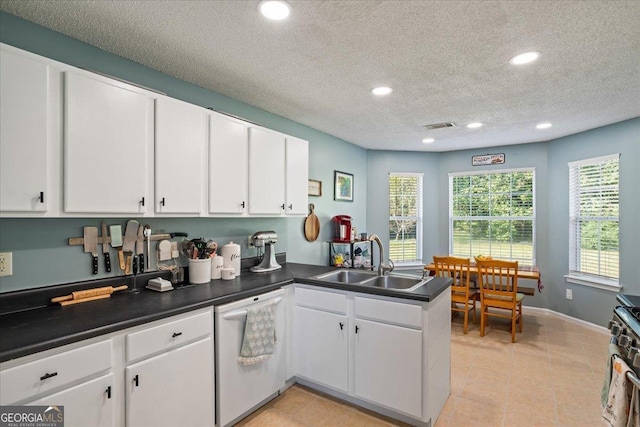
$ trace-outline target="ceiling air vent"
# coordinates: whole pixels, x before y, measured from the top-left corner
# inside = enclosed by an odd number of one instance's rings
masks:
[[[438,123],[434,124],[424,125],[423,128],[428,131],[438,129],[454,127],[456,125],[452,122],[445,122],[441,123]]]

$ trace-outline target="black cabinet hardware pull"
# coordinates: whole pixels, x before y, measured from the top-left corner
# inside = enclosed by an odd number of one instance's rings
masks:
[[[173,333],[172,337],[174,338],[182,335],[182,332],[177,332],[179,333]]]
[[[141,206],[145,206],[145,197],[142,197],[142,199],[140,201]]]
[[[341,330],[343,330],[344,325],[341,321],[339,324]]]
[[[58,375],[57,371],[52,373],[46,373],[44,376],[40,377],[41,382],[42,381],[52,377],[54,377]]]
[[[39,201],[40,203],[44,203],[44,192],[41,191],[39,197]]]
[[[245,208],[245,202],[244,200],[241,204],[241,207],[244,208]]]
[[[165,199],[164,196],[160,202],[160,205],[163,206],[165,206]]]
[[[355,328],[355,332],[357,335],[359,328],[356,324]]]
[[[282,208],[284,211],[285,207],[285,205],[284,202],[281,206],[281,210]]]
[[[137,374],[133,379],[133,381],[136,387],[140,386],[139,385],[139,377]]]
[[[111,386],[108,386],[106,390],[105,391],[107,395],[107,398],[110,399],[111,397]]]

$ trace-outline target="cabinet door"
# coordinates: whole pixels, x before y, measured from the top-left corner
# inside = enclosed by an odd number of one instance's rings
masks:
[[[285,196],[285,142],[284,135],[259,128],[250,128],[249,143],[249,214],[284,214]]]
[[[355,370],[355,382],[354,391],[356,396],[410,415],[422,418],[422,332],[417,330],[364,320],[356,319],[355,348],[354,362]]]
[[[348,342],[347,335],[348,331],[347,316],[296,306],[294,310],[294,360],[296,375],[344,392],[348,392]]]
[[[88,426],[101,427],[115,426],[114,383],[112,373],[104,376],[28,403],[29,405],[64,406],[64,427],[84,427]]]
[[[149,158],[146,147],[152,132],[150,125],[152,118],[152,100],[141,94],[117,85],[66,72],[64,171],[64,211],[69,212],[120,213],[145,213],[144,199],[146,194]]]
[[[308,161],[309,157],[308,148],[308,142],[306,141],[288,136],[286,139],[286,214],[307,214],[308,196]]]
[[[169,98],[163,97],[156,100],[155,120],[156,124],[155,155],[155,205],[157,213],[192,213],[199,214],[202,210],[202,201],[206,162],[205,153],[207,133],[206,113],[204,109],[190,104]]]
[[[30,212],[35,211],[46,211],[49,195],[45,193],[47,189],[47,156],[48,142],[47,137],[48,111],[48,65],[4,49],[0,66],[0,211]]]
[[[127,392],[126,421],[127,427],[142,426],[165,426],[169,427],[182,426],[214,426],[213,348],[211,337],[159,355],[126,368],[126,386]]]
[[[238,120],[216,113],[210,113],[209,162],[209,213],[240,214],[246,212],[248,180],[248,143],[247,126]]]

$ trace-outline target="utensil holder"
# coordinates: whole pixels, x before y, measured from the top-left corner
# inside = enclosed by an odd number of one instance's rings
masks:
[[[209,283],[211,279],[211,258],[206,258],[204,259],[189,259],[189,284],[202,284]]]

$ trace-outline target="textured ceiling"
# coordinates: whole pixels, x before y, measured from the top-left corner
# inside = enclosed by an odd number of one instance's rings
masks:
[[[445,151],[544,141],[640,116],[640,1],[290,1],[293,10],[287,21],[266,21],[257,11],[259,1],[0,1],[0,9],[160,71],[309,126],[366,148],[419,151]],[[517,68],[507,62],[513,55],[534,49],[542,53],[540,60]],[[457,127],[429,132],[436,142],[423,145],[422,125],[451,120]],[[369,89],[379,85],[393,86],[391,96],[374,98]],[[549,130],[535,130],[535,124],[545,121],[554,123]],[[478,121],[486,124],[481,129],[466,129],[465,124]]]

